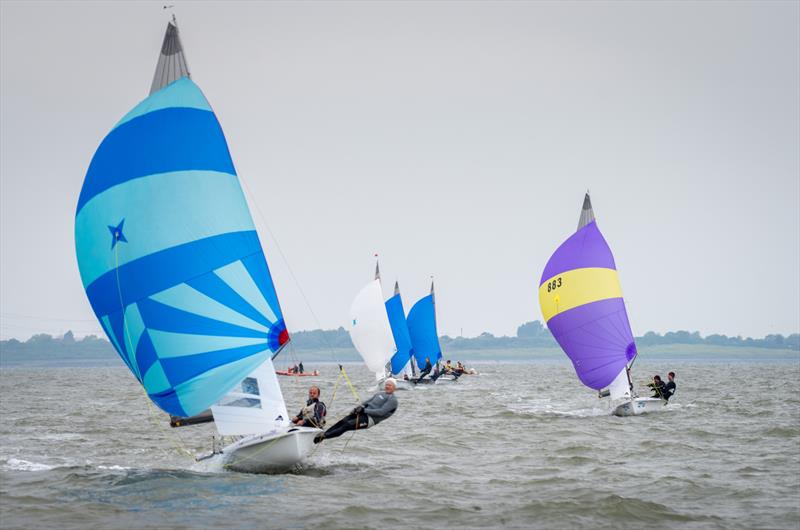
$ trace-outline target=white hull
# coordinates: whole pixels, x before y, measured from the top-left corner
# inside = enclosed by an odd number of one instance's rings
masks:
[[[235,471],[251,473],[279,473],[289,471],[297,464],[307,457],[314,447],[313,438],[322,430],[308,427],[292,427],[287,430],[265,434],[248,436],[223,448],[222,453],[224,457],[224,467]]]
[[[454,376],[450,375],[443,375],[436,379],[436,384],[445,384],[454,383],[458,381],[458,380],[459,379]]]
[[[399,378],[395,378],[396,384],[396,390],[412,390],[414,385],[409,381]],[[384,389],[385,378],[383,378],[378,381],[374,387],[371,387],[370,391],[383,391]]]
[[[615,407],[612,414],[616,416],[632,416],[655,412],[663,411],[668,401],[658,398],[638,397],[626,401],[620,404]]]

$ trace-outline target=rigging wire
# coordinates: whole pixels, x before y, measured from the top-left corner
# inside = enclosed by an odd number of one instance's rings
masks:
[[[246,179],[239,175],[239,179],[242,183],[247,194],[251,198],[251,202],[255,207],[258,216],[261,222],[266,229],[292,278],[295,285],[318,328],[321,332],[322,338],[333,360],[341,367],[341,364],[336,354],[323,329],[320,321],[313,309],[311,304],[281,247],[277,238],[267,222],[258,202],[248,184]]]

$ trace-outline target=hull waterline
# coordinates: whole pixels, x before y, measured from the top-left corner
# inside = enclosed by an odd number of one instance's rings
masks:
[[[645,397],[643,398],[635,398],[626,401],[616,406],[611,414],[622,417],[627,416],[634,416],[647,413],[660,412],[664,410],[668,402],[662,399]]]
[[[293,427],[282,432],[248,436],[223,448],[222,453],[224,457],[224,467],[231,470],[249,473],[283,473],[291,470],[308,456],[314,447],[313,438],[322,430],[308,427]]]

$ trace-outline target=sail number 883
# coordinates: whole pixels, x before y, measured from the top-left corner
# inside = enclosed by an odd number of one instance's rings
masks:
[[[559,277],[547,283],[547,291],[550,292],[562,286],[562,279],[563,278]]]

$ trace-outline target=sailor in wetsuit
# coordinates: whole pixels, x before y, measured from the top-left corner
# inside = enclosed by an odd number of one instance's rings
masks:
[[[661,380],[660,375],[655,375],[652,382],[646,385],[651,388],[653,392],[653,398],[669,399],[664,397],[665,391],[665,383]]]
[[[676,385],[674,381],[675,376],[675,372],[668,372],[668,381],[664,388],[663,395],[663,399],[668,400],[673,396],[676,390]]]
[[[421,370],[419,377],[416,380],[416,382],[420,382],[425,376],[429,374],[432,368],[432,366],[429,358],[426,357],[425,367]]]
[[[394,394],[396,387],[396,381],[392,378],[387,378],[384,384],[386,390],[377,393],[357,407],[347,416],[339,421],[327,430],[316,435],[313,443],[319,443],[326,439],[335,438],[348,431],[369,428],[388,418],[396,411],[398,403]]]
[[[297,426],[301,426],[314,427],[322,429],[325,425],[327,411],[326,406],[323,402],[319,400],[320,394],[320,389],[316,386],[311,386],[308,392],[308,399],[306,405],[300,411],[291,421]]]

